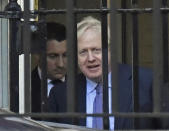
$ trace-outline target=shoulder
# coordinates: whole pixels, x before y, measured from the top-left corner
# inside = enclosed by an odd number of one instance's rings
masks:
[[[139,77],[147,78],[151,78],[153,74],[152,69],[144,67],[139,66],[138,69]],[[132,74],[132,66],[127,64],[119,64],[119,72],[129,74],[133,75]]]
[[[153,79],[152,74],[153,76],[152,70],[150,68],[142,67],[139,66],[138,69],[138,80],[139,94],[140,110],[145,111],[151,111],[152,101],[152,85]],[[133,73],[132,75],[132,66],[130,65],[122,64],[118,66],[121,68],[118,68],[124,71],[122,72],[126,72],[122,74],[127,76],[128,76],[129,73],[130,75],[129,79],[130,85],[130,89],[134,88],[132,86]],[[124,77],[122,75],[120,76]]]

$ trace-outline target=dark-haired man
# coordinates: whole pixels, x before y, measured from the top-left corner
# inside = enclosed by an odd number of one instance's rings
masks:
[[[66,67],[67,62],[66,57],[66,30],[64,25],[58,23],[50,22],[48,23],[47,24],[47,35],[46,52],[47,58],[46,63],[47,61],[46,68],[47,66],[46,72],[47,70],[47,93],[46,95],[48,96],[51,89],[53,87],[58,83],[63,82],[65,81]],[[42,66],[41,64],[43,60],[40,54],[38,57],[37,55],[38,61],[38,66],[33,70],[31,75],[32,79],[32,84],[31,82],[32,88],[32,112],[41,112],[41,89],[42,71]],[[53,83],[54,79],[57,82]]]

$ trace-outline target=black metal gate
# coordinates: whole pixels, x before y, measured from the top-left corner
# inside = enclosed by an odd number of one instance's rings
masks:
[[[134,112],[137,112],[138,108],[138,87],[137,89],[138,81],[139,50],[138,35],[139,35],[138,20],[139,15],[148,13],[152,15],[153,37],[153,61],[152,65],[153,69],[153,102],[154,107],[153,109],[153,113],[118,113],[118,98],[117,94],[118,90],[114,88],[112,98],[113,102],[112,104],[113,110],[113,114],[107,114],[108,110],[108,99],[106,96],[108,95],[108,82],[107,84],[108,76],[108,70],[107,66],[103,66],[104,71],[103,74],[104,95],[103,96],[104,101],[107,101],[104,105],[104,111],[103,116],[105,116],[104,123],[106,130],[109,126],[107,121],[109,115],[124,117],[140,118],[141,117],[168,117],[169,115],[168,113],[161,113],[161,107],[165,104],[169,104],[167,102],[163,104],[162,100],[163,97],[161,96],[164,92],[168,94],[168,58],[168,12],[169,10],[167,0],[153,0],[153,8],[138,8],[138,0],[131,0],[131,8],[127,8],[126,4],[126,0],[121,1],[121,8],[117,8],[117,0],[110,0],[110,7],[107,6],[107,0],[102,0],[101,3],[100,8],[94,9],[88,9],[76,8],[76,0],[66,0],[66,9],[57,9],[48,10],[42,9],[30,11],[29,8],[29,0],[24,0],[24,11],[21,11],[20,7],[17,3],[17,0],[10,0],[4,11],[0,13],[0,17],[9,19],[10,29],[10,89],[13,90],[13,88],[18,88],[19,79],[18,58],[19,54],[23,52],[25,60],[24,62],[25,68],[25,113],[21,116],[52,117],[57,117],[61,116],[77,118],[75,117],[85,117],[90,115],[84,114],[75,114],[76,104],[76,85],[77,63],[76,55],[77,49],[76,43],[77,43],[76,33],[77,15],[86,13],[90,14],[95,13],[99,14],[102,24],[102,34],[103,61],[103,65],[107,65],[108,61],[107,55],[108,49],[108,44],[103,44],[104,43],[108,43],[107,36],[108,15],[110,15],[110,29],[112,38],[111,39],[111,50],[112,56],[111,60],[115,62],[112,65],[112,69],[116,71],[118,60],[117,48],[119,43],[118,39],[118,30],[117,15],[121,14],[122,22],[121,20],[122,34],[122,62],[126,64],[126,57],[127,47],[126,38],[127,32],[126,21],[126,17],[129,13],[131,15],[132,27],[132,57],[133,83],[134,91],[133,95],[134,99]],[[31,113],[31,89],[30,85],[31,81],[30,74],[30,64],[31,42],[30,38],[31,34],[30,25],[30,18],[35,18],[33,17],[38,16],[42,19],[49,14],[66,14],[66,25],[69,30],[67,30],[67,42],[69,43],[67,47],[68,60],[69,66],[68,67],[67,78],[68,76],[67,82],[69,86],[68,90],[69,94],[67,95],[68,105],[67,105],[69,114],[55,113],[45,113],[41,114],[37,113]],[[18,31],[21,24],[23,25],[23,41],[24,43],[19,42],[18,45],[16,32]],[[12,99],[16,97],[15,94],[11,94],[11,104],[11,110],[15,111],[12,107],[13,104]],[[116,79],[112,79],[112,86],[117,87],[117,83]],[[42,88],[42,94],[45,94],[45,87],[46,83],[44,81]],[[46,97],[42,97],[42,107],[46,100]],[[113,78],[117,78],[117,74],[113,73]],[[23,50],[20,50],[22,44],[23,44]],[[45,1],[41,1],[43,6]],[[137,125],[137,121],[135,121],[135,125]],[[21,21],[22,18],[25,21]],[[76,119],[74,122],[76,123]],[[45,52],[45,46],[44,49]]]

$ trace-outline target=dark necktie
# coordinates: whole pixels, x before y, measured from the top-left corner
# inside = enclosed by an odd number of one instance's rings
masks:
[[[103,111],[102,107],[103,108],[102,104],[103,106],[103,98],[102,100],[103,95],[102,91],[102,87],[99,83],[96,87],[96,94],[93,105],[93,113],[102,113]],[[93,117],[93,122],[92,127],[95,128],[99,129],[103,129],[103,121],[102,117]]]
[[[56,80],[52,80],[51,82],[54,86],[58,84],[58,83],[62,83],[63,82],[59,79],[54,79]]]

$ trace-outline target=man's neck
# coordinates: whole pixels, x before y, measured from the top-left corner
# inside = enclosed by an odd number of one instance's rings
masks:
[[[100,77],[91,79],[87,77],[86,78],[96,83],[103,83],[103,77],[102,76]],[[108,81],[111,81],[111,72],[109,72],[108,75]]]
[[[102,83],[102,77],[96,78],[91,79],[87,77],[87,79],[88,79],[96,83]]]

